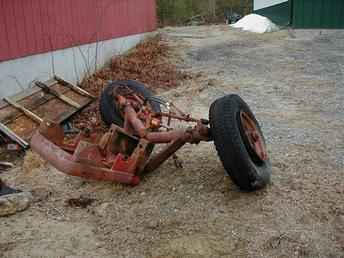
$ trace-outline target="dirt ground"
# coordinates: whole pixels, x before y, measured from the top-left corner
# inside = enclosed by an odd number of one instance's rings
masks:
[[[251,107],[261,124],[266,137],[273,169],[272,182],[265,190],[251,193],[240,192],[225,175],[212,143],[203,143],[197,146],[187,146],[178,152],[184,163],[184,169],[177,169],[171,160],[156,171],[144,177],[142,183],[134,188],[116,184],[93,182],[65,176],[29,153],[24,162],[18,161],[17,167],[2,176],[8,183],[33,192],[34,202],[28,210],[10,217],[0,218],[0,257],[138,257],[167,258],[188,257],[192,258],[223,257],[344,257],[344,31],[283,31],[262,35],[233,30],[226,26],[203,26],[199,27],[166,28],[162,31],[165,40],[176,49],[173,57],[181,69],[195,74],[192,80],[184,81],[180,87],[159,94],[173,100],[180,107],[198,117],[207,117],[210,104],[217,98],[230,93],[239,94]],[[66,206],[66,200],[82,195],[94,198],[95,202],[85,209]]]

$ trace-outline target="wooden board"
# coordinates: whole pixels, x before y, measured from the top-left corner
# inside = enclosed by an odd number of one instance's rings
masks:
[[[74,114],[92,102],[96,98],[82,94],[81,94],[64,83],[60,83],[53,79],[43,83],[58,93],[67,97],[80,105],[80,109],[74,106],[69,104],[50,93],[45,92],[39,87],[35,86],[9,98],[19,104],[23,107],[29,110],[41,118],[55,121],[61,123],[69,118]],[[15,107],[3,101],[0,104],[0,122],[11,130],[19,137],[25,141],[29,142],[34,132],[38,128],[39,124],[26,115],[21,111]]]

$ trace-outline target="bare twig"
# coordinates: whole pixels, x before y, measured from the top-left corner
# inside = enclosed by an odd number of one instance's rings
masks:
[[[49,42],[51,49],[50,53],[51,57],[51,65],[53,77],[55,74],[55,69],[54,54],[53,44],[52,37],[50,36],[48,37],[49,41]]]

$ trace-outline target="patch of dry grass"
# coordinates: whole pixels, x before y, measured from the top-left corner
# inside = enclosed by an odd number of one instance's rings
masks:
[[[33,170],[46,167],[47,163],[46,161],[42,159],[39,155],[35,153],[30,150],[31,151],[27,151],[25,157],[24,156],[23,168],[23,172],[27,174],[33,173],[32,172]]]

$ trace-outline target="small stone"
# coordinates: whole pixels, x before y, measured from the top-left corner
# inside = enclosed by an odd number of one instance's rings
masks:
[[[211,86],[215,86],[216,84],[216,80],[215,79],[211,79],[208,81],[208,85]]]
[[[155,229],[159,226],[159,222],[157,221],[150,221],[147,226],[147,227],[151,229]]]
[[[48,199],[49,199],[49,198],[52,194],[53,193],[44,188],[37,188],[32,190],[33,200],[34,203],[44,201]]]
[[[15,213],[23,211],[28,208],[33,198],[30,192],[21,192],[20,193],[16,193],[12,194],[4,195],[0,197],[0,217],[3,216],[7,216],[15,214]]]
[[[208,85],[204,85],[200,87],[198,91],[201,92],[207,89],[208,87]]]
[[[109,207],[110,203],[104,203],[100,205],[94,208],[96,209],[94,210],[95,214],[101,217],[104,217],[105,216],[107,212],[107,208]]]
[[[225,210],[221,209],[219,209],[218,212],[222,214],[226,213],[225,212]]]
[[[301,234],[300,239],[302,242],[306,242],[307,238],[304,234]]]

